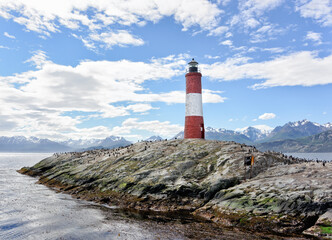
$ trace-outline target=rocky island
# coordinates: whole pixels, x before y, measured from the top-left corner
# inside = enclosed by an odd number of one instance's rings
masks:
[[[141,142],[125,147],[110,150],[105,149],[57,154],[43,160],[32,167],[24,167],[18,172],[39,178],[38,182],[70,194],[76,197],[105,204],[116,205],[122,208],[149,211],[188,213],[215,223],[221,226],[233,227],[288,236],[303,234],[312,235],[321,238],[331,239],[332,217],[332,163],[309,162],[274,152],[259,152],[254,147],[232,142],[185,139],[179,140],[148,142]],[[253,166],[246,166],[244,159],[248,156],[253,156]]]

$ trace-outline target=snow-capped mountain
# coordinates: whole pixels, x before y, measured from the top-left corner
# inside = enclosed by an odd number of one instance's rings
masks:
[[[31,137],[27,138],[23,136],[16,136],[12,137],[0,137],[0,151],[3,152],[54,152],[67,151],[71,150],[71,148],[67,146],[61,144],[47,139],[40,139],[35,137]]]
[[[323,124],[323,125],[306,120],[301,120],[303,121],[290,122],[282,126],[279,126],[273,129],[274,128],[264,125],[256,125],[239,129],[234,130],[228,130],[224,128],[219,128],[205,127],[205,138],[209,140],[216,140],[235,141],[241,143],[251,144],[259,142],[275,141],[276,140],[294,139],[303,137],[310,136],[332,129],[332,124],[330,123]],[[183,131],[172,138],[180,139],[184,137]]]
[[[273,129],[274,128],[264,125],[256,125],[256,126],[241,128],[243,129],[236,129],[236,131],[248,137],[251,141],[256,142],[254,141],[259,141],[265,138],[270,134]]]
[[[217,128],[207,127],[205,130],[205,138],[209,140],[236,141],[234,142],[249,144],[254,144],[266,142],[271,142],[279,140],[294,139],[315,135],[332,129],[332,124],[330,123],[323,124],[323,125],[306,120],[286,123],[284,126],[279,126],[273,129],[265,125],[257,125],[234,130],[228,130],[224,128]],[[17,136],[13,137],[0,137],[0,152],[55,152],[72,151],[85,149],[104,148],[115,148],[132,144],[122,137],[111,136],[104,139],[80,139],[76,140],[70,139],[66,141],[57,142],[46,139],[42,139],[35,137],[31,137],[27,138],[23,136]],[[162,140],[162,138],[158,136],[152,136],[146,140],[149,141],[155,141]],[[182,131],[172,138],[183,139],[185,133]]]
[[[184,137],[184,131],[182,131],[180,132],[173,137],[172,139],[183,139]]]
[[[205,130],[205,138],[209,140],[213,140],[230,141],[234,141],[236,142],[249,144],[252,142],[251,141],[248,137],[241,133],[232,130],[228,130],[224,128],[222,128],[216,129],[211,127],[207,127]]]
[[[127,141],[124,137],[111,136],[104,139],[80,139],[76,140],[70,139],[69,140],[60,142],[62,144],[70,147],[77,150],[79,149],[83,149],[97,147],[102,148],[100,147],[107,148],[114,148],[131,144],[131,142]]]
[[[101,141],[100,139],[96,139],[92,138],[94,139],[81,139],[75,140],[71,139],[64,141],[59,142],[64,145],[68,146],[75,149],[91,147],[92,146],[98,146]]]
[[[322,126],[328,129],[332,129],[332,123],[328,122],[330,123],[323,124]]]
[[[104,139],[86,139],[72,140],[72,139],[65,141],[57,142],[46,139],[40,139],[35,137],[31,137],[27,138],[23,136],[16,136],[14,137],[0,137],[0,152],[59,152],[80,150],[84,149],[93,148],[115,148],[128,145],[132,143],[121,137],[110,136]]]
[[[294,122],[289,122],[282,126],[279,126],[274,129],[269,136],[265,140],[271,141],[289,139],[293,139],[310,136],[332,129],[331,123],[329,123],[322,125],[305,119],[300,121]]]
[[[206,129],[205,127],[205,139],[210,140],[230,141],[233,141],[241,143],[247,143],[247,144],[251,143],[251,140],[249,138],[242,134],[238,132],[232,130],[228,130],[223,128],[216,129],[211,127],[207,127]],[[175,136],[174,135],[173,139],[183,139],[184,137],[184,131],[180,132]]]
[[[152,136],[150,137],[144,141],[160,141],[164,139],[159,136]]]
[[[297,139],[292,139],[280,140],[268,142],[261,143],[256,145],[257,149],[261,151],[265,151],[270,150],[274,151],[287,153],[294,152],[332,152],[332,129],[318,134]]]

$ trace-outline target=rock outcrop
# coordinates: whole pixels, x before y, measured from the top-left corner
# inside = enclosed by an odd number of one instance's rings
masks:
[[[86,152],[57,154],[45,159],[34,166],[29,168],[22,168],[19,172],[34,176],[39,176],[39,182],[60,189],[77,197],[109,204],[115,204],[121,207],[143,210],[166,211],[186,211],[196,215],[224,225],[240,227],[255,230],[288,234],[300,233],[313,226],[321,216],[332,208],[332,163],[328,163],[324,166],[320,163],[307,162],[272,152],[263,153],[258,151],[253,147],[231,142],[195,140],[172,140],[156,142],[140,142],[130,146],[111,150],[95,150]],[[252,168],[244,165],[244,156],[254,156],[254,164]]]

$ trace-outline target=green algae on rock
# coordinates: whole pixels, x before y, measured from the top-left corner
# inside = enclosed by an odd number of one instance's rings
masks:
[[[332,163],[327,163],[325,167],[318,163],[309,163],[295,159],[291,159],[281,154],[271,152],[263,153],[258,151],[253,147],[233,142],[194,140],[187,139],[155,142],[140,142],[127,147],[110,150],[97,150],[75,153],[56,154],[43,160],[34,166],[27,168],[22,168],[19,172],[34,176],[39,176],[39,182],[59,189],[80,198],[110,204],[115,204],[121,207],[142,210],[165,211],[187,211],[196,216],[203,217],[219,224],[287,234],[300,233],[315,224],[319,217],[332,208]],[[245,168],[244,163],[244,156],[249,154],[255,156],[255,162],[251,172],[249,167]],[[248,179],[251,174],[252,178]]]

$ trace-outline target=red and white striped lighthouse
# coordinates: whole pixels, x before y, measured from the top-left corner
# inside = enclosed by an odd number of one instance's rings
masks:
[[[189,72],[185,75],[186,79],[186,108],[185,123],[184,138],[186,139],[191,138],[195,138],[204,139],[205,137],[204,123],[203,119],[202,98],[202,93],[201,80],[202,74],[198,70],[198,63],[193,58],[192,61],[188,63],[189,67]]]

